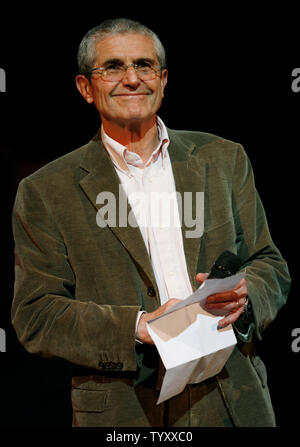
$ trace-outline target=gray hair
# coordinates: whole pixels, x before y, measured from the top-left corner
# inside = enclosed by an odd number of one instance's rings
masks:
[[[148,36],[152,38],[157,57],[160,65],[160,69],[166,68],[166,59],[165,50],[161,42],[156,34],[148,28],[140,23],[126,18],[118,18],[120,19],[107,20],[87,32],[80,43],[77,57],[79,73],[86,75],[90,72],[94,65],[97,57],[96,49],[96,45],[100,40],[109,35],[133,33],[136,33]]]

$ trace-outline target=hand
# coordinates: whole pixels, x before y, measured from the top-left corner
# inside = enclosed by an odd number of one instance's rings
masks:
[[[178,302],[181,300],[174,298],[170,298],[166,303],[159,307],[154,311],[149,313],[143,313],[140,318],[137,329],[138,337],[139,340],[143,343],[155,345],[148,331],[146,326],[146,322],[157,317],[165,312],[172,307]]]
[[[244,310],[246,299],[248,293],[247,291],[246,280],[243,278],[237,285],[233,290],[224,292],[217,293],[213,295],[208,296],[205,303],[205,309],[215,315],[220,316],[225,316],[218,322],[218,329],[223,328],[237,321],[240,316]],[[196,275],[196,280],[201,283],[205,281],[209,274],[207,273],[200,273]]]

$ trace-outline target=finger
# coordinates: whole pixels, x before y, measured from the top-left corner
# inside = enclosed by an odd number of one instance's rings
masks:
[[[246,281],[245,278],[242,278],[234,288],[233,290],[238,289],[241,287],[246,285]]]
[[[246,280],[243,278],[236,286],[233,290],[241,297],[246,297],[248,293],[246,284]]]
[[[236,301],[240,298],[238,294],[235,290],[231,290],[231,291],[217,293],[212,295],[208,296],[206,300],[206,304],[215,303],[219,303],[231,301]]]
[[[232,301],[234,302],[229,302],[213,303],[209,303],[205,305],[206,308],[211,311],[216,310],[222,310],[224,315],[225,314],[235,311],[241,307],[241,305],[239,301]]]
[[[241,298],[240,300],[226,303],[219,303],[204,305],[203,308],[212,315],[224,317],[228,315],[233,312],[235,312],[241,308],[243,312],[245,303],[245,298]]]
[[[224,328],[229,325],[234,323],[234,322],[238,320],[243,311],[243,307],[241,307],[236,311],[231,313],[225,317],[220,320],[218,324],[218,329]]]
[[[225,309],[228,307],[228,309],[236,309],[240,307],[244,307],[244,306],[246,302],[246,298],[244,297],[239,297],[238,299],[229,301],[219,302],[221,301],[211,302],[205,303],[205,307],[209,308],[213,308],[220,309],[220,308]]]
[[[169,307],[171,307],[175,305],[176,304],[182,300],[175,298],[170,298],[165,304]]]
[[[196,276],[196,280],[201,283],[202,283],[206,280],[209,275],[209,273],[198,273]]]
[[[165,303],[157,308],[156,310],[149,314],[151,317],[151,319],[161,315],[180,301],[180,300],[175,298],[171,298]]]
[[[246,287],[242,287],[238,289],[235,289],[235,292],[239,295],[240,299],[241,297],[245,298],[248,294],[248,291]]]
[[[164,309],[162,313],[176,305],[177,303],[181,301],[181,300],[174,298],[169,299],[166,303],[165,303],[163,307],[164,307]]]

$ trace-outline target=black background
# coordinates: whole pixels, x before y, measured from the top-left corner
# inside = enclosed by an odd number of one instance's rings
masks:
[[[292,279],[296,277],[296,254],[298,250],[298,188],[299,114],[300,94],[292,91],[292,70],[300,66],[299,48],[297,44],[296,11],[271,8],[266,12],[245,7],[231,11],[216,5],[209,10],[195,3],[173,4],[162,10],[162,5],[134,3],[127,5],[96,6],[89,2],[70,6],[50,4],[3,7],[0,20],[0,67],[6,70],[6,93],[0,93],[1,214],[1,235],[2,249],[0,311],[0,327],[6,330],[6,352],[0,355],[0,427],[68,427],[71,423],[71,411],[68,380],[69,366],[62,361],[43,359],[27,353],[18,342],[10,322],[10,311],[13,293],[13,242],[11,230],[11,212],[18,182],[40,166],[84,144],[93,137],[99,126],[99,119],[94,107],[87,104],[77,91],[74,79],[77,73],[76,54],[80,40],[89,29],[108,18],[128,17],[142,22],[158,34],[166,48],[169,77],[164,100],[159,115],[170,128],[210,132],[240,143],[244,146],[253,166],[257,188],[264,205],[273,239],[288,262]],[[268,329],[262,342],[257,343],[257,348],[267,367],[269,386],[279,428],[298,426],[297,403],[300,397],[299,372],[300,353],[294,353],[291,348],[293,329],[299,327],[299,301],[294,280],[288,302]]]

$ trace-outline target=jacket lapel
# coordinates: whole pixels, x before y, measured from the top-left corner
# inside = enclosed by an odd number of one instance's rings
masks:
[[[190,228],[189,223],[185,217],[184,202],[184,193],[191,193],[192,197],[192,211],[189,206],[188,213],[195,218],[197,214],[196,207],[198,204],[198,217],[200,214],[200,226],[204,221],[204,206],[202,206],[204,198],[204,194],[200,195],[200,200],[196,202],[196,192],[204,193],[205,189],[207,162],[193,155],[197,148],[196,145],[190,142],[187,144],[183,139],[178,136],[177,132],[168,129],[170,140],[169,151],[177,193],[178,191],[182,200],[182,233],[184,249],[189,277],[192,286],[195,291],[199,287],[199,283],[194,279],[197,272],[197,268],[202,238],[203,228],[201,228],[200,236],[194,237],[190,237],[192,228]],[[199,205],[201,208],[199,211]]]
[[[150,260],[141,233],[132,213],[131,208],[127,200],[125,200],[127,216],[131,213],[134,222],[130,225],[119,226],[119,214],[120,204],[119,189],[120,181],[112,162],[99,138],[95,137],[87,146],[80,166],[88,173],[79,182],[81,187],[93,206],[98,211],[99,207],[96,202],[97,195],[102,192],[107,192],[112,193],[116,200],[116,225],[109,226],[111,230],[120,241],[133,259],[140,271],[148,277],[145,279],[147,284],[156,285],[155,278]],[[121,205],[122,210],[124,207],[124,200]]]

